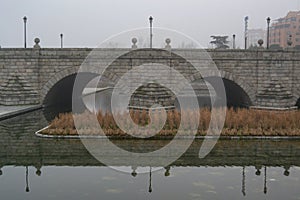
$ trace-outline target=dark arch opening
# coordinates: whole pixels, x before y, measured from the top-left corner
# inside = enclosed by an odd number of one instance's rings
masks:
[[[222,78],[226,95],[226,101],[227,107],[232,108],[230,107],[237,108],[247,108],[251,106],[252,104],[250,97],[248,95],[239,85],[232,81],[224,78]],[[209,95],[208,89],[203,79],[201,80],[196,80],[194,83],[193,87],[196,92],[196,95],[198,92],[198,102],[200,107],[211,107],[211,100]],[[209,83],[207,84],[211,84],[211,86],[215,86],[214,91],[212,91],[212,95],[214,96],[215,100],[216,101],[214,106],[223,105],[222,101],[221,96],[223,90],[222,87],[218,87],[219,83],[220,83],[220,79],[216,77],[209,77],[204,79]],[[198,82],[198,86],[197,85]]]
[[[296,103],[297,108],[298,107],[299,110],[300,108],[300,99],[299,97]]]
[[[224,84],[226,93],[227,102],[227,106],[236,108],[238,107],[247,108],[251,106],[252,104],[249,96],[248,95],[239,85],[232,81],[227,79],[223,79]]]
[[[72,74],[63,78],[56,83],[48,92],[45,97],[43,101],[44,111],[45,116],[49,122],[51,120],[60,113],[65,112],[69,112],[72,110],[73,92],[73,88],[77,75],[77,80],[80,84],[76,85],[79,86],[74,95],[76,100],[78,100],[78,104],[83,108],[81,109],[86,109],[83,102],[81,97],[83,89],[86,87],[87,83],[97,76],[97,74],[89,73],[81,73],[79,74]]]
[[[72,100],[72,92],[74,83],[76,76],[76,74],[73,74],[66,77],[65,77],[56,83],[48,92],[44,99],[43,104],[46,107],[52,107],[56,106],[63,107],[71,106]]]

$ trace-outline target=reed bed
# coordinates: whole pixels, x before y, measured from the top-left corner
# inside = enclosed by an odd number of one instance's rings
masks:
[[[227,109],[225,121],[221,134],[223,136],[300,136],[300,110],[288,111],[273,111],[246,109]],[[193,134],[191,130],[197,131],[197,135],[202,136],[207,135],[208,130],[211,118],[211,110],[207,108],[203,108],[199,110],[189,110],[182,112],[175,110],[167,111],[165,117],[167,122],[163,124],[165,116],[159,111],[152,113],[151,119],[146,110],[131,110],[130,115],[134,123],[142,127],[151,126],[151,120],[153,124],[159,124],[163,130],[158,129],[155,136],[160,137],[176,135],[180,125],[183,132],[179,133],[187,136]],[[81,114],[74,115],[74,118],[72,113],[64,113],[55,118],[50,124],[49,128],[42,131],[41,134],[60,135],[74,135],[78,134],[76,128],[86,135],[102,135],[122,137],[131,137],[121,130],[117,124],[112,114],[108,112],[103,112],[99,111],[96,115],[96,119],[94,114],[87,111]],[[121,112],[115,116],[121,125],[136,135],[140,135],[147,136],[149,134],[149,129],[142,130],[131,124],[127,118]],[[197,120],[197,112],[200,112],[199,126],[196,128]],[[213,129],[219,129],[223,127],[213,127]],[[75,129],[74,119],[77,124]],[[216,131],[212,131],[211,136]],[[222,110],[216,110],[217,113]],[[217,114],[216,117],[222,117]],[[155,130],[156,127],[150,127]]]

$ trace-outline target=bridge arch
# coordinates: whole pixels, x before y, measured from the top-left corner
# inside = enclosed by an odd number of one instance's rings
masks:
[[[202,78],[201,73],[196,70],[192,65],[192,64],[187,61],[182,57],[174,52],[171,52],[163,50],[155,49],[156,50],[142,49],[138,50],[132,51],[121,56],[122,59],[127,58],[128,60],[127,64],[131,62],[130,58],[131,58],[136,52],[138,56],[141,56],[140,52],[144,51],[145,55],[150,55],[154,57],[158,55],[159,60],[164,60],[160,57],[164,57],[167,59],[173,59],[174,63],[178,62],[182,64],[185,69],[182,68],[175,65],[170,65],[170,63],[166,63],[163,61],[159,61],[158,63],[166,64],[183,74],[186,78],[192,82]],[[241,78],[231,72],[226,71],[222,70],[219,70],[221,78],[225,81],[228,80],[231,85],[236,88],[240,89],[241,93],[244,93],[245,98],[249,98],[249,106],[254,104],[256,100],[255,93],[256,95],[255,89],[253,88],[246,82]],[[111,72],[107,72],[102,75],[108,77],[112,77],[114,83],[115,85],[124,72],[120,73],[111,74]],[[141,60],[133,62],[135,63],[130,65],[132,66],[127,66],[127,70],[133,69],[131,67],[144,64],[147,61]],[[116,63],[112,63],[110,66],[114,72],[114,67],[119,66],[117,58]],[[210,77],[217,77],[220,75],[215,74],[211,74]],[[153,51],[161,54],[152,54]]]
[[[299,96],[295,98],[295,100],[296,98],[295,103],[296,101],[295,106],[297,106],[299,110],[300,108],[300,96]]]
[[[225,71],[219,71],[221,72],[221,76],[224,80],[225,79],[232,81],[242,88],[248,95],[252,102],[256,101],[255,100],[255,90],[251,87],[250,87],[248,83],[247,83],[243,80],[237,76],[229,72]]]
[[[85,73],[80,72],[80,77],[79,75],[77,66],[60,71],[49,79],[43,87],[41,93],[41,102],[45,107],[54,106],[59,109],[60,108],[66,111],[71,109],[72,103],[72,98],[74,95],[78,97],[82,95],[82,92],[87,83],[98,75],[98,74],[87,72],[83,72]],[[78,87],[74,92],[73,88],[76,78],[79,83]],[[79,105],[84,105],[81,98],[78,98]]]
[[[219,70],[220,72],[220,76],[216,74],[212,74],[208,75],[208,80],[215,77],[221,77],[223,80],[226,92],[227,100],[228,101],[229,100],[230,101],[234,99],[234,95],[238,95],[239,97],[237,98],[241,98],[243,99],[239,101],[246,101],[243,103],[246,103],[248,107],[249,106],[253,105],[255,102],[256,97],[255,96],[255,90],[250,87],[249,84],[237,76],[227,71]],[[197,74],[192,74],[190,78],[190,80],[195,81],[198,79],[202,79],[200,73]],[[234,92],[238,92],[236,94],[232,93]]]
[[[300,90],[297,90],[293,91],[293,106],[297,106],[299,110],[300,108]]]
[[[255,101],[256,97],[255,96],[255,90],[251,87],[250,87],[248,83],[247,83],[243,80],[237,76],[229,72],[225,71],[220,71],[221,75],[221,76],[223,79],[231,81],[243,90],[244,91],[241,91],[246,93],[244,94],[248,96],[250,101],[250,105],[253,105]]]
[[[44,104],[47,97],[53,88],[62,81],[69,79],[70,82],[74,81],[79,67],[71,67],[60,71],[50,78],[44,85],[41,90],[41,102]],[[241,88],[241,91],[245,93],[244,96],[249,97],[250,101],[249,105],[253,105],[255,102],[255,90],[246,82],[241,78],[235,75],[231,72],[220,70],[221,77],[224,81],[228,80],[227,83],[234,87]],[[106,78],[111,79],[112,83],[116,83],[125,71],[119,72],[120,63],[117,63],[115,66],[113,62],[107,69],[111,68],[112,69],[107,71],[102,75]],[[192,81],[197,81],[195,80],[201,79],[201,74],[194,69],[193,71],[191,64],[185,61],[184,66],[189,69],[179,73],[185,73],[185,77]],[[123,58],[128,59],[127,66],[125,66],[128,72],[133,66],[140,65],[146,62],[145,60],[136,60],[134,64],[130,63],[132,58],[130,54],[125,54]],[[172,53],[172,57],[174,55],[174,59],[179,59],[179,61],[184,58],[174,53]],[[161,54],[169,57],[170,59],[170,54],[166,51]],[[141,49],[141,51],[144,51],[149,54],[149,50],[145,50]],[[211,77],[216,77],[216,74],[211,74]],[[179,72],[183,68],[178,67]],[[177,66],[170,66],[176,69]],[[115,62],[119,62],[117,58]],[[156,55],[161,55],[160,53]],[[188,74],[186,71],[189,71]],[[157,51],[159,50],[154,50]]]
[[[44,103],[47,95],[54,86],[56,84],[63,79],[71,75],[75,75],[77,73],[78,69],[78,67],[71,67],[66,69],[65,69],[58,72],[54,75],[45,83],[41,89],[41,98],[40,100],[43,105]]]

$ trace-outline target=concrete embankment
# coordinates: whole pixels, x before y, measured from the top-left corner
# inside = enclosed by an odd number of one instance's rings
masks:
[[[0,120],[3,120],[9,118],[14,117],[18,115],[33,111],[41,108],[43,106],[39,105],[29,105],[27,106],[0,106]]]

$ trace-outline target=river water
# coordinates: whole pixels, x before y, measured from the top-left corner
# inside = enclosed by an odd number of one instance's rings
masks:
[[[118,159],[118,155],[109,155],[115,162],[117,167],[132,169],[132,173],[123,173],[106,166],[92,157],[79,140],[73,139],[58,140],[54,139],[39,138],[34,135],[35,131],[47,125],[51,115],[40,110],[0,122],[0,199],[27,200],[70,199],[74,200],[91,199],[174,199],[276,199],[300,199],[300,140],[219,140],[210,154],[203,159],[198,158],[198,153],[202,140],[196,140],[185,154],[168,166],[163,166],[161,170],[156,171],[151,166],[126,166]],[[168,141],[164,140],[160,141],[122,140],[114,143],[129,150],[134,149],[148,150],[165,145]],[[135,172],[140,169],[150,172],[141,174]]]

